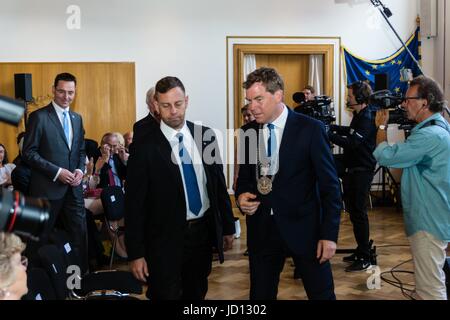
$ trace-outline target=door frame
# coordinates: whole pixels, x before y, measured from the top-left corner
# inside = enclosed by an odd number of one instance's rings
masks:
[[[324,54],[324,94],[331,97],[333,100],[336,114],[336,122],[340,124],[341,120],[342,105],[344,105],[342,88],[341,53],[341,37],[262,37],[240,36],[227,36],[226,39],[227,95],[227,129],[238,129],[241,125],[240,109],[244,100],[242,86],[244,80],[242,72],[245,54]],[[234,152],[229,152],[235,150],[234,139],[228,139],[227,146],[227,155],[228,161],[227,174],[228,182],[233,181],[234,171]]]

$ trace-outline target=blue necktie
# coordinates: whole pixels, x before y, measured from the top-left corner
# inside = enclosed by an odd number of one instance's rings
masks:
[[[63,114],[63,127],[65,135],[67,142],[67,143],[70,147],[70,143],[69,136],[70,136],[69,129],[69,116],[68,111],[64,111]]]
[[[200,211],[202,206],[199,188],[197,179],[193,165],[189,154],[185,148],[183,142],[183,134],[179,133],[178,132],[177,136],[179,140],[179,156],[182,164],[182,168],[185,184],[186,190],[188,197],[189,209],[194,215],[198,215]]]
[[[267,126],[269,130],[268,144],[267,149],[267,155],[268,157],[272,157],[272,154],[276,152],[277,145],[275,132],[274,130],[275,126],[271,123],[270,122]]]

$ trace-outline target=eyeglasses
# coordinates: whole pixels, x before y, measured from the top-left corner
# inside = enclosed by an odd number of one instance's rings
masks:
[[[406,102],[409,100],[418,100],[423,98],[419,97],[405,97],[404,96],[403,101]]]

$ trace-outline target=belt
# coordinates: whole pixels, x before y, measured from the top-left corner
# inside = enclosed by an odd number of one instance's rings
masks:
[[[200,224],[204,222],[206,222],[207,218],[206,216],[202,216],[201,218],[193,219],[187,221],[187,225],[188,227],[192,227],[196,225]]]
[[[363,167],[355,167],[351,168],[347,168],[346,171],[347,173],[364,172],[372,172],[373,170]]]

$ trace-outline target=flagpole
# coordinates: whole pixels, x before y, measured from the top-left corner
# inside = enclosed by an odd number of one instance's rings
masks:
[[[389,8],[388,8],[379,0],[370,0],[373,5],[377,8],[392,30],[405,49],[411,57],[416,64],[419,70],[423,75],[424,73],[419,63],[407,46],[396,31],[392,24],[390,23],[389,18],[392,14],[392,13]]]

